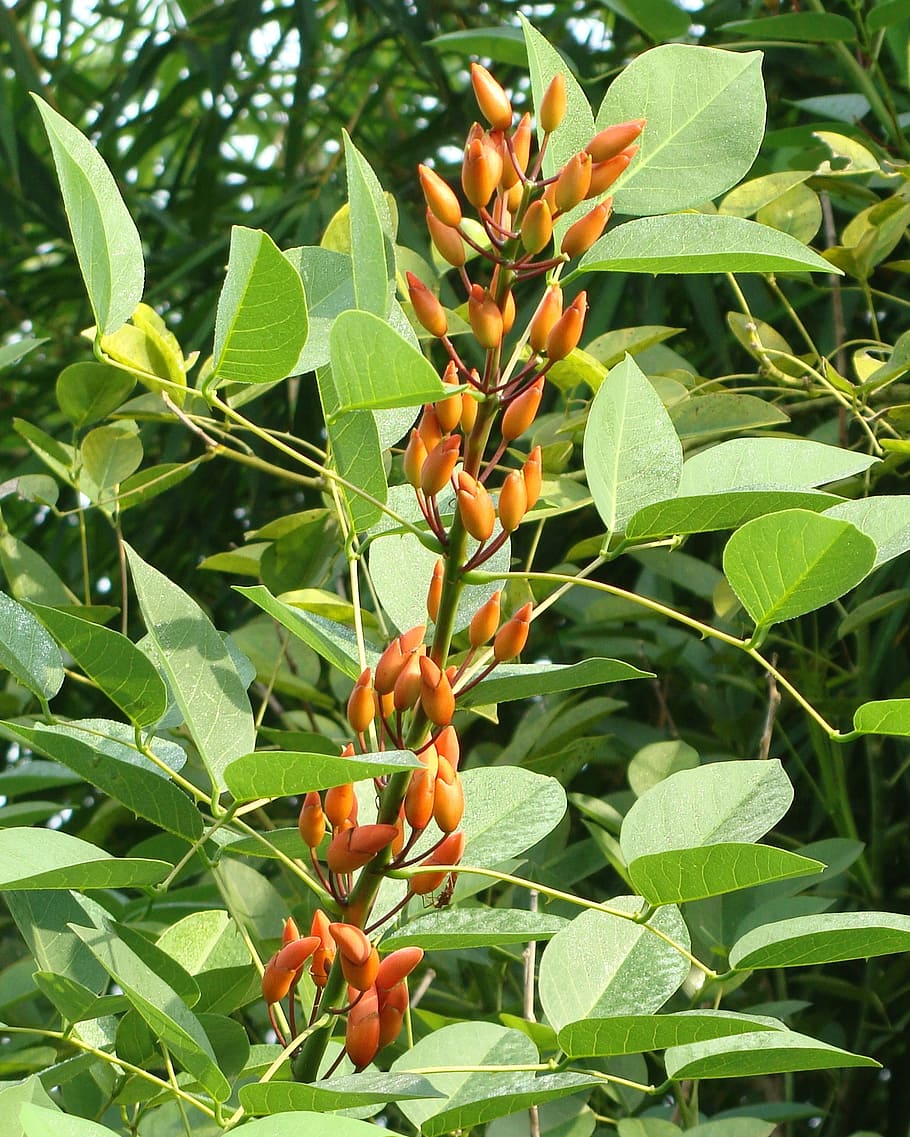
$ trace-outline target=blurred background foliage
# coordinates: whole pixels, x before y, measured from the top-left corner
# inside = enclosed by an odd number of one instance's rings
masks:
[[[714,278],[601,275],[590,283],[589,337],[644,325],[680,329],[670,344],[642,347],[637,360],[665,381],[755,393],[792,419],[777,431],[881,452],[874,492],[899,494],[906,471],[909,412],[907,249],[908,3],[803,3],[802,11],[734,0],[679,6],[670,0],[522,4],[492,0],[471,7],[455,0],[235,0],[216,4],[198,0],[22,1],[0,5],[0,290],[3,343],[36,336],[45,342],[3,372],[0,387],[0,453],[4,477],[46,471],[12,426],[19,415],[65,442],[73,435],[53,396],[61,368],[90,356],[80,331],[91,322],[43,129],[27,92],[34,89],[91,137],[114,172],[144,241],[148,300],[164,316],[186,350],[208,353],[232,224],[266,229],[282,248],[317,243],[346,195],[340,135],[346,128],[399,205],[399,242],[429,256],[415,167],[428,158],[455,176],[466,128],[476,115],[466,68],[471,54],[489,61],[521,111],[530,96],[516,14],[523,11],[571,63],[596,108],[612,77],[635,55],[667,39],[765,53],[769,132],[752,177],[798,170],[812,175],[765,204],[758,219],[793,232],[844,267],[845,278],[775,280]],[[540,853],[540,872],[610,896],[622,886],[604,864],[629,797],[627,767],[647,744],[685,742],[706,757],[756,757],[764,744],[786,761],[798,793],[784,836],[797,843],[838,837],[842,869],[810,892],[817,902],[907,910],[910,831],[906,748],[873,737],[836,749],[786,697],[775,716],[764,676],[744,669],[741,655],[631,609],[578,592],[557,605],[537,639],[551,655],[571,660],[593,650],[655,669],[657,681],[607,697],[568,697],[509,711],[502,724],[471,722],[472,760],[515,762],[564,776],[585,818]],[[910,961],[888,958],[768,979],[767,1001],[803,1010],[796,1023],[823,1039],[880,1057],[887,1070],[797,1080],[797,1090],[830,1110],[824,1133],[906,1133]],[[226,586],[237,577],[198,570],[200,559],[244,545],[244,533],[322,502],[318,493],[215,461],[181,487],[123,517],[123,532],[149,560],[202,599],[252,656],[263,641],[249,630],[250,610]],[[910,584],[904,557],[873,574],[845,603],[776,629],[770,645],[783,669],[833,723],[846,727],[861,701],[910,694],[907,618]],[[82,594],[82,526],[91,552],[89,600],[117,603],[117,545],[106,518],[62,496],[66,518],[8,492],[1,501],[3,532],[29,545],[75,593]],[[608,569],[609,579],[740,631],[718,568],[722,539],[705,534],[675,553],[641,552]],[[306,725],[342,697],[311,658],[292,661],[276,690],[282,725]],[[319,442],[321,425],[314,386],[306,376],[261,395],[256,421]],[[534,567],[579,563],[598,548],[599,526],[591,510],[568,514],[539,537]],[[291,529],[287,545],[275,545],[268,582],[283,588],[332,585],[332,554],[307,558]],[[467,961],[435,997],[442,1013],[467,996],[487,1016],[498,1010],[500,987]],[[148,462],[180,461],[201,451],[197,438],[153,420],[142,429]],[[813,379],[774,350],[860,385],[890,360],[893,370],[856,400]],[[569,376],[540,426],[551,430],[583,409],[586,391]],[[71,827],[117,826],[86,799]],[[800,15],[829,18],[812,28],[781,33],[775,21]],[[723,435],[692,431],[687,450]],[[21,692],[3,693],[4,713],[15,713]],[[89,692],[81,705],[68,708],[73,717],[95,711]],[[873,155],[864,175],[838,174]],[[861,496],[869,485],[840,486],[846,496]],[[3,565],[16,592],[8,545]],[[721,917],[705,913],[706,937]],[[816,132],[838,135],[833,150]],[[123,849],[136,839],[124,825]]]

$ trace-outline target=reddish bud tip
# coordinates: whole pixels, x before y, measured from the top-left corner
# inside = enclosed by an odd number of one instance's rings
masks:
[[[567,162],[560,173],[555,184],[554,195],[557,210],[564,212],[570,210],[586,198],[591,183],[592,159],[586,151],[581,151]]]
[[[591,140],[586,149],[595,162],[603,162],[613,158],[635,141],[641,133],[646,123],[646,119],[634,119],[626,122],[610,126],[601,131]]]
[[[447,319],[445,310],[435,295],[411,272],[406,273],[410,299],[417,317],[422,326],[435,338],[441,338],[447,334]]]
[[[445,570],[444,559],[440,558],[435,563],[427,597],[427,610],[429,618],[435,623],[438,616]]]
[[[468,533],[478,541],[485,542],[492,534],[495,523],[495,509],[491,498],[485,486],[465,471],[460,471],[458,477],[457,502],[459,514]]]
[[[570,258],[574,258],[588,251],[602,234],[612,211],[613,198],[607,198],[569,228],[562,239],[560,251]]]

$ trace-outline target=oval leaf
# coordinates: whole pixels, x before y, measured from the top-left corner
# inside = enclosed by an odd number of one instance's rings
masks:
[[[558,1043],[569,1057],[607,1056],[646,1052],[709,1039],[759,1031],[785,1029],[777,1020],[726,1011],[685,1011],[661,1015],[624,1015],[607,1018],[591,1018],[571,1023],[559,1031]]]
[[[816,512],[823,512],[839,501],[834,495],[813,491],[780,490],[750,491],[745,490],[729,493],[714,493],[695,496],[687,496],[655,503],[638,511],[627,525],[626,536],[631,539],[640,540],[658,537],[734,529],[756,517],[790,508],[807,509]]]
[[[629,877],[636,890],[652,904],[681,903],[718,895],[769,882],[821,872],[826,867],[821,862],[768,846],[744,843],[721,843],[699,848],[681,849],[639,857],[629,864]]]
[[[115,857],[94,845],[58,830],[14,827],[0,831],[0,891],[34,890],[78,890],[140,887],[161,882],[173,867],[162,861]]]
[[[32,613],[4,593],[0,592],[0,667],[9,671],[17,681],[44,701],[53,697],[62,685],[64,676],[62,656],[56,644]]]
[[[412,752],[403,750],[392,750],[374,754],[357,755],[343,758],[317,753],[298,753],[278,751],[260,751],[246,755],[231,763],[225,772],[226,786],[238,801],[290,796],[375,777],[420,768],[420,761]]]
[[[266,1083],[256,1083],[241,1087],[239,1098],[248,1115],[269,1115],[302,1110],[318,1110],[327,1112],[367,1105],[383,1105],[388,1102],[410,1099],[430,1099],[439,1096],[430,1082],[421,1077],[407,1074],[394,1074],[376,1071],[357,1074],[312,1084],[274,1081]]]
[[[785,920],[755,928],[739,939],[730,952],[730,966],[737,970],[778,967],[805,966],[857,959],[863,959],[910,950],[910,916],[880,912],[856,912],[852,913],[827,913]]]
[[[603,658],[593,658],[571,665],[542,663],[499,665],[491,677],[483,681],[457,700],[460,707],[487,705],[563,691],[580,689],[595,685],[654,676],[622,661]]]
[[[665,1060],[668,1077],[674,1081],[695,1078],[740,1078],[804,1070],[850,1067],[880,1067],[875,1060],[843,1050],[807,1036],[788,1031],[764,1031],[675,1047],[666,1051]]]
[[[702,451],[685,461],[679,488],[679,495],[704,495],[739,490],[814,488],[850,477],[868,469],[879,461],[872,456],[802,439],[756,438],[729,440]]]
[[[910,736],[910,699],[892,699],[869,702],[858,708],[854,715],[854,728],[861,733],[871,733],[898,736]]]
[[[497,865],[524,852],[552,831],[565,814],[567,803],[564,789],[556,779],[518,767],[496,766],[465,770],[462,775],[466,804],[463,828],[467,840],[463,860],[464,864],[485,867]]]
[[[410,921],[384,937],[381,946],[383,952],[407,946],[419,946],[427,950],[448,950],[494,946],[507,943],[523,943],[550,938],[569,923],[561,916],[536,913],[521,909],[496,909],[469,907],[460,908],[431,912]]]

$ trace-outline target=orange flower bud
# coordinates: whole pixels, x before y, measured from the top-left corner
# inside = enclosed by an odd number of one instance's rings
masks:
[[[501,628],[494,639],[493,650],[495,662],[505,662],[518,656],[524,648],[528,638],[531,615],[533,607],[532,603],[528,602],[513,615]]]
[[[462,217],[461,206],[455,193],[435,171],[421,164],[418,168],[421,185],[428,208],[439,221],[450,227],[456,227],[461,223]]]
[[[599,132],[587,145],[586,150],[595,162],[604,162],[614,157],[624,150],[639,137],[646,123],[646,119],[634,119],[623,123],[612,125]]]
[[[493,158],[491,149],[484,145],[483,139],[475,138],[466,147],[462,165],[461,181],[465,196],[472,205],[479,209],[486,206],[498,184],[502,168],[501,158],[497,161]]]
[[[390,953],[381,960],[376,980],[376,986],[381,995],[395,987],[414,971],[424,957],[424,951],[421,947],[411,946],[399,949]]]
[[[417,317],[422,326],[434,337],[441,338],[447,334],[447,319],[445,311],[438,299],[413,273],[406,272],[410,299]]]
[[[412,628],[391,642],[378,661],[373,685],[380,695],[388,695],[393,691],[395,683],[410,655],[423,641],[426,631],[426,625],[420,625]]]
[[[392,857],[397,857],[404,846],[404,811],[403,804],[399,811],[399,814],[395,824],[396,834],[391,844]]]
[[[569,227],[563,238],[560,251],[569,257],[574,258],[586,252],[602,234],[612,211],[613,198],[607,198],[583,217]]]
[[[329,933],[337,946],[342,958],[342,962],[347,961],[352,967],[362,967],[368,964],[375,949],[363,930],[355,925],[338,922],[329,924]],[[368,985],[372,985],[375,980],[375,971],[373,977]],[[376,972],[378,972],[378,956],[376,962]]]
[[[514,162],[511,157],[504,162],[503,186],[509,190],[513,184],[520,184],[518,169],[524,175],[529,161],[532,135],[531,115],[525,112],[511,136],[511,149],[514,156]],[[507,184],[505,178],[505,168],[511,169],[514,176],[513,181]]]
[[[607,191],[627,168],[639,147],[633,145],[607,161],[595,163],[592,169],[591,183],[588,192],[587,197],[596,197]]]
[[[320,936],[310,936],[296,939],[283,947],[274,958],[276,968],[288,968],[299,975],[305,963],[321,944]]]
[[[380,1007],[379,1011],[380,1021],[379,1048],[381,1049],[395,1040],[400,1033],[409,1004],[409,999],[407,985],[403,981],[387,991],[379,990]]]
[[[513,470],[506,477],[500,490],[498,502],[498,516],[503,530],[510,533],[517,529],[527,510],[527,492],[523,476],[520,471]]]
[[[375,716],[376,710],[376,704],[375,693],[371,684],[371,670],[368,666],[360,675],[352,691],[347,704],[347,716],[350,724],[355,733],[361,734],[367,731]]]
[[[294,969],[277,967],[277,952],[265,965],[261,983],[262,996],[267,1004],[279,1003],[288,993],[295,980],[296,973]]]
[[[464,796],[462,782],[459,774],[453,769],[446,759],[440,756],[439,763],[439,771],[435,787],[433,817],[441,831],[448,834],[456,830],[461,822],[464,811]]]
[[[409,654],[400,673],[395,682],[393,694],[395,709],[399,711],[407,710],[414,706],[420,696],[420,676],[419,661],[422,657],[418,649]]]
[[[547,338],[554,325],[562,314],[563,308],[563,295],[559,284],[552,284],[547,289],[530,321],[529,328],[529,342],[534,352],[541,353],[545,350]]]
[[[470,434],[476,421],[478,404],[468,391],[464,391],[461,396],[461,418],[460,423],[462,431],[466,434]]]
[[[511,126],[513,113],[510,101],[505,91],[485,67],[473,62],[471,68],[471,80],[479,108],[494,130],[508,130]]]
[[[387,847],[395,837],[395,825],[370,824],[342,829],[335,833],[326,852],[326,861],[330,870],[337,874],[351,873],[363,867],[381,850]]]
[[[452,476],[459,457],[460,443],[460,435],[451,435],[443,440],[429,452],[421,473],[421,489],[428,498],[444,489]]]
[[[586,292],[579,293],[551,330],[547,339],[547,355],[550,360],[557,361],[566,357],[578,344],[582,333],[587,306]]]
[[[433,622],[437,621],[441,598],[445,567],[444,560],[440,557],[435,563],[427,597],[427,610],[429,617]]]
[[[506,294],[502,302],[503,334],[507,335],[514,324],[516,313],[516,306],[513,293],[510,289]]]
[[[300,932],[297,924],[293,917],[288,916],[283,926],[282,939],[282,947],[300,938]]]
[[[505,198],[506,205],[510,213],[513,215],[518,211],[523,195],[523,186],[520,182],[516,182],[506,193]]]
[[[553,222],[549,206],[545,200],[539,199],[530,204],[524,216],[521,227],[521,241],[524,248],[527,252],[533,255],[543,250],[552,238]]]
[[[497,590],[475,613],[470,622],[469,629],[469,640],[472,647],[476,649],[487,643],[499,628],[501,592]]]
[[[348,1012],[346,1027],[345,1048],[348,1056],[358,1071],[369,1065],[380,1048],[380,1016],[377,992],[373,989],[360,989],[365,991]]]
[[[544,191],[543,198],[547,203],[553,215],[555,215],[558,209],[555,193],[556,186],[556,182],[550,182],[546,187]]]
[[[317,848],[321,843],[326,833],[326,820],[321,801],[319,791],[311,791],[305,796],[298,820],[298,827],[300,835],[306,845],[311,848]]]
[[[412,429],[409,441],[404,453],[403,462],[403,471],[406,479],[411,486],[416,489],[420,487],[420,474],[427,456],[427,450],[417,429]]]
[[[542,131],[546,134],[552,133],[561,125],[567,110],[567,94],[565,76],[561,73],[557,73],[551,81],[541,99],[538,115],[539,124]]]
[[[412,773],[405,796],[404,804],[405,816],[411,828],[418,831],[426,828],[432,818],[435,793],[435,785],[438,768],[438,754],[432,745],[421,756],[421,760],[425,762],[424,768],[416,770]]]
[[[455,698],[447,676],[429,656],[420,656],[419,663],[421,680],[420,685],[421,706],[430,721],[441,726],[450,723],[455,711]]]
[[[442,439],[443,433],[437,417],[434,405],[428,404],[423,409],[417,429],[428,454]]]
[[[584,150],[575,155],[565,164],[556,181],[554,193],[557,209],[561,211],[568,211],[585,199],[590,188],[592,164],[591,156]]]
[[[488,293],[479,285],[473,283],[468,301],[468,316],[475,337],[482,348],[493,349],[499,346],[503,336],[503,318],[499,307]]]
[[[458,510],[465,528],[472,537],[481,542],[487,541],[492,534],[495,523],[495,510],[491,497],[483,484],[464,471],[460,471],[457,480],[457,500]]]
[[[429,233],[434,246],[445,261],[454,267],[460,267],[464,265],[466,260],[466,251],[463,239],[457,229],[445,224],[438,219],[433,212],[427,209],[426,220]]]
[[[440,429],[447,434],[456,428],[459,424],[461,416],[462,404],[461,393],[456,393],[447,398],[439,400],[433,404],[436,417]],[[454,361],[450,361],[446,368],[442,378],[446,385],[458,385],[457,370]]]
[[[315,985],[320,988],[324,987],[336,952],[335,945],[329,931],[330,922],[324,911],[317,909],[314,914],[311,924],[310,934],[319,937],[320,945],[314,952],[310,970],[311,976]]]
[[[455,728],[449,724],[437,735],[435,744],[437,752],[441,757],[445,757],[453,769],[457,771],[460,760],[460,745]]]
[[[421,862],[421,866],[445,865],[453,865],[459,863],[464,852],[465,838],[461,830],[454,833],[448,834],[435,850],[425,860]],[[441,887],[447,875],[447,871],[436,873],[426,873],[411,877],[410,884],[411,891],[417,895],[425,895],[436,890]]]
[[[522,474],[525,484],[527,495],[527,508],[531,510],[539,498],[541,490],[542,474],[542,454],[540,445],[536,445],[532,450],[522,469]]]
[[[332,787],[326,791],[324,808],[325,814],[334,828],[338,828],[353,814],[356,820],[356,798],[353,783],[347,783],[339,786]]]
[[[523,434],[531,425],[535,418],[541,401],[544,384],[543,376],[539,376],[529,387],[510,402],[503,416],[501,424],[501,434],[504,441],[509,442]]]

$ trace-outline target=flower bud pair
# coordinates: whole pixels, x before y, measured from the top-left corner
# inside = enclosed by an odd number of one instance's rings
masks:
[[[340,956],[342,971],[348,984],[360,991],[366,991],[374,985],[379,969],[379,957],[375,947],[362,930],[354,925],[335,922],[329,925],[328,930],[336,945]]]
[[[421,867],[430,867],[438,865],[455,865],[460,861],[464,851],[465,837],[461,830],[447,835],[432,853],[421,863]],[[410,890],[416,895],[426,895],[437,890],[442,886],[450,870],[446,869],[437,873],[426,872],[413,876],[410,880]]]
[[[460,471],[457,481],[458,488],[456,497],[458,510],[465,529],[476,541],[485,542],[492,534],[495,523],[495,508],[489,493],[484,484],[465,471]]]
[[[361,868],[392,843],[397,834],[396,825],[376,824],[356,825],[338,830],[334,835],[326,852],[326,862],[331,872],[339,875],[353,872]]]
[[[265,966],[262,978],[262,991],[264,1000],[270,1004],[281,1001],[298,981],[306,962],[321,944],[318,935],[293,940],[287,943],[271,957]]]
[[[412,652],[422,645],[426,630],[426,625],[419,625],[410,629],[394,639],[385,650],[377,663],[374,680],[375,690],[381,695],[387,695],[393,691],[396,680]]]

